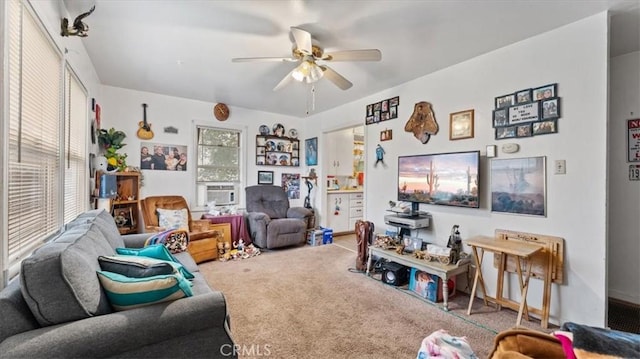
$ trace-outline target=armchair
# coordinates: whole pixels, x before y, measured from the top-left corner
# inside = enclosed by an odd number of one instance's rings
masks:
[[[141,208],[145,226],[145,232],[158,232],[167,229],[159,226],[159,218],[158,209],[177,210],[186,208],[188,220],[189,240],[188,251],[197,263],[218,258],[217,244],[218,240],[223,241],[222,233],[216,230],[209,230],[209,220],[193,220],[189,208],[185,199],[181,196],[150,196],[141,200]]]
[[[265,185],[246,186],[246,206],[249,229],[254,244],[259,247],[269,249],[305,243],[305,235],[313,213],[305,207],[290,207],[289,200],[285,192],[281,187]]]

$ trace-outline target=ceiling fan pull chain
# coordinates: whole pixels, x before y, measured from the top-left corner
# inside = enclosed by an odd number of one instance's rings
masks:
[[[315,86],[313,83],[311,88],[312,100],[312,111],[315,111]]]

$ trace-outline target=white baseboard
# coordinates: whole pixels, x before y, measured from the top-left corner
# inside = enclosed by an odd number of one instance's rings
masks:
[[[629,293],[613,289],[609,289],[608,292],[608,296],[619,300],[640,305],[640,294],[637,294]]]

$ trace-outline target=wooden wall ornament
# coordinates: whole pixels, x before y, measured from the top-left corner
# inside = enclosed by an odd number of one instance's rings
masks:
[[[227,105],[223,103],[219,103],[214,106],[213,111],[215,118],[220,121],[226,121],[229,117],[230,113],[229,109]]]
[[[419,102],[414,105],[414,111],[405,125],[405,132],[412,132],[414,135],[421,143],[426,144],[429,140],[431,136],[437,134],[439,127],[436,121],[432,108],[432,106],[429,102],[423,101],[424,102]]]

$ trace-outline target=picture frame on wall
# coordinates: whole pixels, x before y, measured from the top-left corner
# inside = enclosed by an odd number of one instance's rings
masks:
[[[499,109],[507,107],[512,106],[515,104],[515,94],[510,94],[501,96],[495,98],[495,109]]]
[[[314,166],[318,164],[318,137],[307,139],[305,141],[305,162],[307,166]]]
[[[516,137],[516,127],[518,126],[509,126],[507,127],[499,127],[495,128],[495,139],[499,139],[514,138]]]
[[[449,137],[450,140],[456,140],[472,138],[474,137],[474,110],[470,109],[453,113],[450,114],[450,118]]]
[[[260,185],[273,185],[274,171],[258,171],[258,175],[257,182]]]
[[[516,104],[520,104],[532,102],[532,90],[530,89],[525,89],[527,90],[523,90],[516,92]]]
[[[491,193],[491,212],[526,215],[546,217],[546,156],[535,157],[500,159],[494,158],[490,161]]]
[[[493,127],[503,127],[508,126],[509,122],[508,121],[508,109],[506,108],[501,108],[503,109],[498,109],[493,111]]]
[[[539,87],[532,90],[532,96],[533,100],[538,101],[547,99],[558,96],[557,95],[557,84],[551,84]]]
[[[560,103],[559,98],[556,97],[541,101],[540,102],[540,111],[542,114],[542,119],[545,120],[552,119],[560,117]]]
[[[542,121],[538,122],[534,122],[532,125],[532,134],[535,135],[539,135],[557,133],[557,122],[556,118],[551,120]]]

